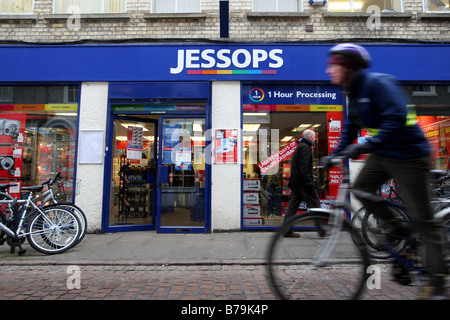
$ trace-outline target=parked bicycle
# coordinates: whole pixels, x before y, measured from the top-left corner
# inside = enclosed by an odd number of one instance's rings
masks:
[[[368,246],[368,252],[373,257],[381,259],[386,259],[393,255],[389,252],[384,250],[377,242],[378,235],[389,232],[395,223],[403,225],[406,228],[412,229],[412,220],[403,202],[401,195],[390,185],[386,197],[388,208],[391,212],[391,218],[387,220],[380,217],[376,217],[373,213],[367,212],[362,206],[352,217],[352,222],[355,228],[359,230],[363,239]],[[432,183],[431,192],[434,196],[432,200],[432,205],[435,211],[435,219],[441,222],[442,226],[443,236],[447,244],[447,248],[450,248],[450,199],[449,194],[444,194],[442,186],[442,182],[448,180],[450,177],[445,171],[437,170],[430,171]],[[408,239],[404,237],[397,237],[391,236],[391,245],[397,254],[401,254],[406,249],[408,252]]]
[[[75,214],[79,220],[81,224],[81,228],[79,236],[77,240],[76,244],[80,242],[84,237],[86,233],[87,229],[87,219],[82,209],[78,206],[71,202],[66,202],[66,195],[64,191],[64,187],[65,183],[61,178],[61,172],[58,172],[53,179],[49,179],[39,185],[43,187],[47,185],[48,190],[37,196],[37,193],[42,191],[44,189],[36,186],[36,196],[32,201],[40,207],[44,206],[47,208],[54,206],[61,206]],[[2,185],[0,187],[0,200],[6,197],[12,199],[12,198],[8,192],[8,188],[12,186],[17,186],[13,183]],[[55,193],[51,187],[57,186],[57,190]],[[79,188],[79,182],[76,187]],[[22,190],[26,190],[23,187]]]
[[[269,279],[277,295],[283,299],[358,299],[366,286],[371,259],[367,250],[367,246],[359,231],[355,229],[349,217],[352,210],[350,197],[352,193],[370,201],[387,201],[380,197],[354,189],[349,185],[349,173],[347,168],[344,164],[345,157],[340,156],[332,159],[333,165],[341,168],[344,174],[343,180],[339,187],[333,209],[312,208],[306,213],[297,215],[287,220],[274,235],[269,246],[267,255]],[[393,276],[402,283],[406,283],[406,278],[413,276],[417,280],[426,274],[426,269],[422,267],[415,254],[419,248],[421,242],[413,235],[407,235],[406,240],[414,252],[410,252],[413,257],[398,254],[395,248],[398,242],[392,240],[391,235],[396,239],[396,234],[375,234],[377,243],[383,250],[389,252],[394,260],[395,270],[402,270]],[[286,231],[300,227],[314,232],[303,232],[300,238],[283,237]],[[316,233],[314,220],[321,220],[326,231],[325,235]],[[388,207],[387,211],[396,207]]]
[[[81,231],[81,225],[79,220],[74,213],[61,206],[41,207],[33,202],[34,194],[43,189],[42,185],[37,186],[25,187],[21,189],[29,192],[26,200],[18,200],[5,193],[0,194],[0,228],[2,231],[1,240],[2,244],[5,242],[11,246],[11,254],[18,246],[20,255],[26,253],[22,246],[26,238],[34,250],[47,254],[58,254],[66,251],[76,244]]]

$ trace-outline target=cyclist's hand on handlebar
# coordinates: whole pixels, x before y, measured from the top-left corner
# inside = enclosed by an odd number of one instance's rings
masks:
[[[319,163],[323,168],[328,169],[332,167],[333,167],[333,159],[336,157],[330,156],[323,156],[325,157],[321,157]]]
[[[340,155],[346,156],[346,157],[354,159],[357,159],[359,155],[367,153],[370,153],[373,149],[373,145],[369,142],[365,142],[367,143],[348,145],[344,150],[340,152]]]

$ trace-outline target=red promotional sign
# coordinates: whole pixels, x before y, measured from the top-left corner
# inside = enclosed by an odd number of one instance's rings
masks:
[[[238,129],[216,129],[215,132],[215,163],[238,163],[238,155],[237,151],[238,149],[237,145],[238,141]]]
[[[294,152],[297,146],[297,138],[289,143],[284,147],[277,152],[273,154],[260,163],[258,165],[262,175],[266,173],[271,169],[276,166],[281,162],[285,160],[291,156]]]
[[[341,135],[343,120],[343,112],[327,112],[327,116],[328,142],[328,154],[331,154],[336,148],[339,144],[341,139]],[[331,168],[328,173],[329,177],[329,196],[333,197],[336,196],[339,186],[342,181],[343,177],[342,171],[337,168]]]

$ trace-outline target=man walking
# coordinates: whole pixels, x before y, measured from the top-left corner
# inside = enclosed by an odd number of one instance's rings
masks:
[[[291,174],[288,186],[291,190],[288,208],[284,219],[286,219],[297,214],[298,209],[301,202],[304,200],[309,208],[318,208],[321,206],[319,196],[313,181],[313,160],[312,147],[316,139],[316,135],[314,131],[307,129],[304,132],[292,157],[291,166]],[[292,230],[285,234],[285,237],[299,237],[300,235]],[[324,233],[318,222],[316,226],[320,235]]]

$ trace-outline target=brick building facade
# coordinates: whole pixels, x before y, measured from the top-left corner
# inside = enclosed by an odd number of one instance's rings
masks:
[[[163,232],[210,232],[217,230],[273,229],[282,222],[289,195],[289,157],[277,158],[278,151],[286,153],[304,129],[311,128],[317,133],[316,160],[332,151],[338,142],[345,113],[346,100],[340,89],[330,85],[325,66],[328,50],[334,43],[352,41],[367,47],[374,61],[371,71],[392,73],[405,88],[405,93],[416,107],[421,123],[433,149],[433,168],[444,169],[449,167],[450,128],[450,19],[449,0],[333,0],[318,2],[303,0],[162,0],[1,0],[0,5],[0,154],[7,167],[0,165],[0,183],[16,182],[18,187],[9,191],[20,197],[20,187],[38,184],[60,172],[65,179],[65,196],[86,211],[89,232],[110,232],[144,230]],[[340,179],[339,172],[317,172],[317,182],[323,206],[329,206]],[[351,164],[351,171],[356,173],[356,162]]]
[[[284,42],[321,41],[339,41],[343,39],[354,39],[368,41],[418,41],[445,42],[450,40],[450,14],[448,7],[444,12],[427,11],[422,0],[403,0],[400,5],[400,11],[386,10],[380,7],[376,7],[368,13],[368,8],[362,7],[360,12],[338,12],[329,10],[329,4],[321,6],[312,6],[305,0],[299,2],[297,12],[252,12],[252,0],[229,1],[229,39],[221,39],[219,35],[219,0],[201,0],[201,12],[187,13],[155,13],[151,0],[127,0],[123,12],[102,13],[84,13],[74,8],[75,15],[64,13],[54,13],[54,0],[34,0],[34,10],[25,14],[21,13],[19,8],[15,12],[0,14],[0,40],[6,42],[43,43],[52,43],[86,41],[175,41],[180,40],[201,41]]]

